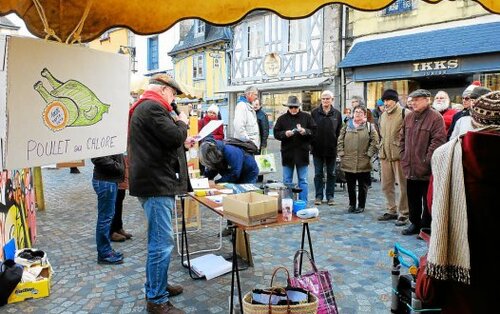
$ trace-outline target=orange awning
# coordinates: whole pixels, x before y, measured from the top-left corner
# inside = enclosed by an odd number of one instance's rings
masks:
[[[308,16],[324,5],[336,3],[342,3],[359,10],[379,10],[389,5],[393,0],[299,0],[277,1],[273,0],[126,0],[1,0],[0,4],[0,15],[5,15],[13,12],[23,19],[27,27],[34,35],[43,38],[49,33],[62,40],[70,42],[75,39],[87,42],[96,38],[106,30],[115,27],[126,27],[138,34],[148,34],[161,33],[180,20],[187,18],[200,18],[214,24],[221,25],[233,23],[241,19],[252,10],[261,9],[271,10],[285,18],[296,18]],[[500,14],[500,0],[475,0],[491,12]],[[442,0],[423,0],[430,3],[436,3]]]

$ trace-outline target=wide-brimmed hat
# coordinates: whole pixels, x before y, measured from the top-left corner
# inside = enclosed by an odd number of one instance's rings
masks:
[[[291,107],[300,107],[301,105],[301,104],[296,96],[289,96],[286,104],[284,104],[284,106]]]

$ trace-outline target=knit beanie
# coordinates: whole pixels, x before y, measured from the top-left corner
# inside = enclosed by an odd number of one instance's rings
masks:
[[[472,123],[475,128],[479,128],[489,126],[500,126],[500,91],[493,91],[478,98],[470,109],[470,113],[472,118]]]
[[[213,104],[209,106],[207,110],[207,112],[214,112],[217,116],[219,112],[219,109],[217,105],[215,104]]]
[[[396,102],[400,101],[399,100],[399,97],[398,92],[392,89],[387,89],[387,91],[386,89],[382,95],[381,99],[382,101],[387,100],[392,100]]]
[[[384,103],[382,99],[378,99],[376,103],[377,106],[384,106]]]
[[[478,81],[473,81],[464,91],[462,95],[462,97],[469,97],[471,93],[475,87],[481,86],[481,83]]]

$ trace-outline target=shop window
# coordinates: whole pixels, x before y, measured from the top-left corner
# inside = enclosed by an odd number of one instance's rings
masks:
[[[247,28],[248,52],[247,57],[262,57],[264,54],[264,33],[262,23],[259,21],[253,21],[249,22]]]
[[[204,79],[204,56],[203,54],[200,54],[193,56],[193,79]]]
[[[302,19],[298,20],[292,20],[288,21],[288,52],[292,52],[304,50],[306,49],[307,36],[307,32],[309,31],[308,23],[308,19]]]
[[[410,11],[414,8],[413,1],[414,0],[396,0],[396,1],[385,9],[384,12],[385,15],[392,15],[404,13]]]
[[[406,105],[407,95],[408,97],[409,92],[415,90],[419,88],[417,81],[403,80],[398,80],[396,81],[389,81],[375,82],[371,82],[367,84],[367,98],[365,102],[368,108],[373,109],[377,100],[381,98],[384,90],[389,89],[393,89],[398,92],[401,105]],[[362,96],[361,94],[357,96]]]
[[[482,85],[492,90],[500,90],[500,73],[492,73],[488,74],[481,74],[480,77],[480,81]]]

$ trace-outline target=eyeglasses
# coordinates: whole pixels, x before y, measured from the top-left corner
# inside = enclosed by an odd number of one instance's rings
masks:
[[[354,111],[354,114],[363,114],[366,112],[362,111]]]
[[[297,109],[300,107],[298,106],[289,106],[290,109]]]
[[[467,101],[471,100],[473,98],[467,97],[463,97],[462,100]]]
[[[321,98],[321,100],[331,100],[333,98]]]

